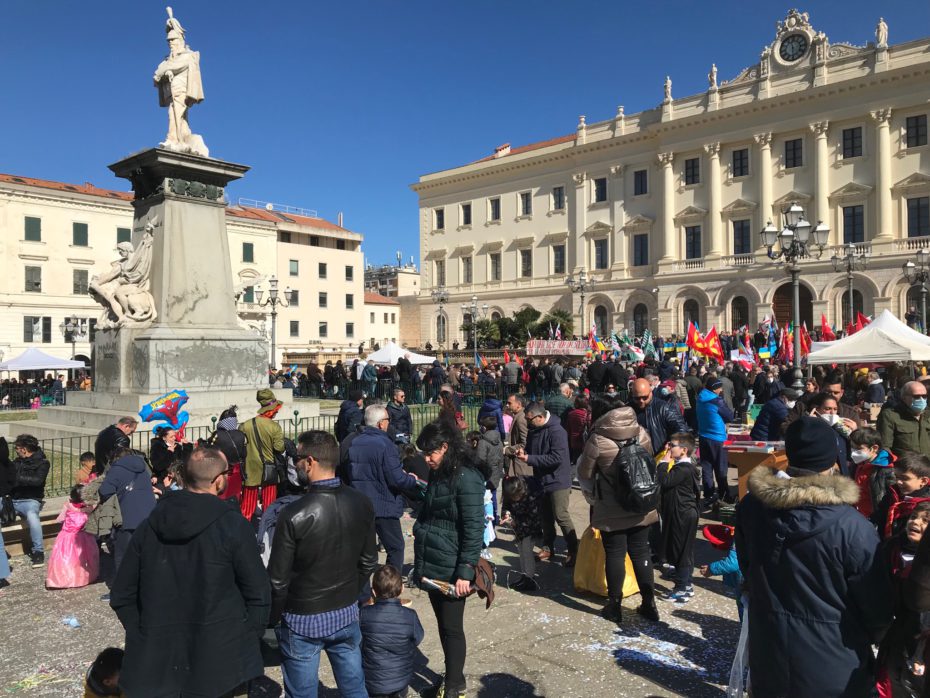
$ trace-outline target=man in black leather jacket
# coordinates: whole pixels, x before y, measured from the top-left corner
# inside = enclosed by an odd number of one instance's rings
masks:
[[[110,454],[118,449],[131,447],[130,439],[139,424],[135,418],[127,416],[122,418],[115,424],[107,426],[98,435],[94,445],[95,459],[94,473],[102,474],[109,462]]]
[[[660,453],[672,434],[682,432],[686,433],[691,431],[678,408],[670,402],[654,399],[651,385],[647,379],[637,379],[632,384],[630,389],[629,404],[636,413],[638,423],[648,432],[653,446],[653,453]]]
[[[271,626],[275,625],[281,653],[285,690],[288,695],[310,695],[317,685],[317,664],[305,660],[325,649],[329,657],[338,653],[338,661],[331,662],[337,683],[344,695],[364,694],[365,686],[360,647],[361,639],[358,620],[358,597],[377,565],[373,506],[368,497],[341,483],[334,473],[339,460],[339,447],[332,435],[321,431],[309,431],[298,436],[297,478],[310,483],[309,492],[280,513],[274,535],[268,569],[272,590]]]

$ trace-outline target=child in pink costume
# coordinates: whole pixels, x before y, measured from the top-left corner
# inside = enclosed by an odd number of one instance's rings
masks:
[[[99,571],[99,551],[95,537],[83,530],[89,512],[81,498],[82,484],[72,488],[69,500],[56,520],[62,523],[62,527],[56,539],[47,567],[46,587],[50,589],[73,588],[86,586],[95,581]]]

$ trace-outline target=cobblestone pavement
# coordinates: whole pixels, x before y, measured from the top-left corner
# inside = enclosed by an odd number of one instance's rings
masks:
[[[502,588],[518,560],[511,536],[504,532],[493,550],[498,572],[499,593],[490,612],[476,599],[467,602],[466,613],[468,695],[495,698],[622,696],[636,697],[680,695],[699,698],[723,695],[739,630],[735,603],[719,579],[695,578],[695,598],[685,606],[659,600],[662,622],[654,625],[634,613],[640,597],[625,599],[622,629],[598,616],[603,600],[573,591],[569,572],[556,563],[540,564],[542,591],[530,596]],[[4,619],[5,635],[0,662],[0,694],[48,698],[80,695],[84,672],[101,648],[122,644],[122,629],[103,596],[108,590],[103,581],[82,589],[50,591],[44,590],[44,569],[33,570],[24,556],[13,558],[12,586],[0,593],[0,618]],[[442,669],[442,657],[427,594],[407,589],[426,631],[421,660],[412,688],[421,690],[437,679]],[[270,656],[265,677],[255,682],[250,696],[282,696],[280,669]],[[580,531],[587,520],[587,507],[577,489],[572,495],[572,516]],[[321,696],[339,696],[327,661],[321,661]],[[696,547],[697,565],[718,558],[720,554],[700,539]],[[73,615],[81,627],[68,627],[62,620]],[[657,580],[659,589],[671,588],[668,582]],[[403,520],[407,536],[413,521]],[[106,577],[112,571],[105,563],[103,572]],[[409,563],[413,545],[407,545]]]

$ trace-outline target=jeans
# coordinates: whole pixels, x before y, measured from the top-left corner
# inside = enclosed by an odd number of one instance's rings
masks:
[[[627,553],[629,553],[643,602],[648,603],[654,599],[654,587],[653,570],[650,559],[649,526],[639,526],[628,529],[601,533],[606,555],[605,569],[607,580],[609,598],[621,600],[623,585],[625,578],[625,560]]]
[[[451,598],[433,589],[429,594],[430,601],[437,621],[441,645],[443,649],[445,666],[445,676],[444,681],[447,688],[446,694],[455,695],[456,691],[464,690],[466,683],[464,673],[464,667],[466,656],[466,639],[463,626],[464,616],[465,598]]]
[[[554,543],[556,535],[555,526],[557,521],[566,542],[568,555],[574,558],[577,551],[578,541],[574,526],[569,513],[570,488],[542,494],[541,509],[543,532],[543,547],[554,553]]]
[[[39,500],[29,499],[13,499],[14,510],[22,517],[26,519],[29,530],[31,542],[31,553],[44,553],[42,529],[39,514],[42,508],[43,502]]]
[[[728,498],[729,493],[728,476],[728,464],[727,453],[723,446],[723,442],[700,437],[699,441],[701,465],[703,477],[703,492],[705,499],[711,500]]]
[[[321,650],[326,652],[341,696],[348,698],[367,698],[361,655],[361,634],[359,624],[355,622],[325,638],[308,638],[293,632],[284,621],[276,630],[282,660],[281,666],[286,696],[290,698],[315,698],[318,694],[318,673]]]
[[[375,529],[387,555],[386,563],[393,566],[403,576],[404,549],[405,545],[401,525],[399,519],[388,517],[376,517],[375,522]]]
[[[0,580],[5,580],[11,575],[11,571],[7,557],[5,553],[4,543],[2,534],[2,530],[0,530]]]

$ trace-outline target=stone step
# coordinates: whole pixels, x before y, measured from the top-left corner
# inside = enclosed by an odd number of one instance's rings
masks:
[[[43,546],[46,551],[50,551],[54,544],[55,539],[62,525],[56,520],[68,497],[54,497],[46,500],[40,513],[43,535]],[[16,522],[2,528],[2,532],[5,551],[11,555],[28,554],[31,550],[28,526],[23,518],[18,518]]]

